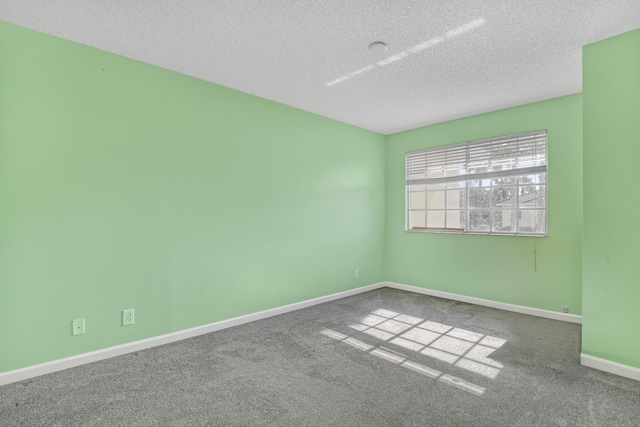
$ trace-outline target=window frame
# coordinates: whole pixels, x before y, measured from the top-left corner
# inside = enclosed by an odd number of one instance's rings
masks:
[[[547,129],[518,134],[406,152],[405,157],[405,232],[416,233],[462,234],[520,237],[548,237],[548,226],[549,210],[548,201],[549,181],[548,176],[549,154]],[[472,167],[470,159],[476,160],[476,156],[471,158],[469,152],[475,150],[475,155],[484,148],[488,147],[479,158],[484,158],[491,169],[496,158],[489,157],[497,147],[507,147],[517,154],[521,143],[529,140],[534,142],[533,158],[516,154],[505,158],[511,160],[512,169],[499,169],[486,172],[476,172],[477,166]],[[455,211],[464,216],[464,228],[450,228],[428,227],[428,213],[430,212],[441,212],[446,219],[447,214]],[[521,189],[526,186],[544,187],[543,203],[542,207],[529,208],[520,206]],[[544,213],[544,221],[540,223],[544,228],[542,232],[519,231],[522,212]],[[498,208],[492,196],[494,189],[515,187],[515,202],[512,207]],[[513,231],[494,231],[495,212],[512,212],[516,223]],[[447,193],[452,183],[464,183],[459,189],[464,188],[464,207],[447,207]],[[488,231],[478,230],[470,230],[469,223],[470,211],[484,211],[489,213],[489,227]],[[490,196],[488,207],[469,207],[469,196],[471,188],[486,188]],[[433,191],[426,186],[444,184],[441,189],[444,194],[442,209],[428,209],[428,194]],[[442,168],[444,175],[440,177],[428,178],[428,174],[437,168],[429,169],[428,162],[429,153],[437,159],[433,162]],[[411,193],[419,193],[423,191],[425,195],[424,208],[411,208],[410,203]],[[424,212],[424,227],[411,226],[411,212]],[[526,175],[544,176],[543,180],[536,179],[532,182],[521,182],[519,178]],[[517,161],[524,159],[532,159],[534,166],[519,167]],[[516,181],[501,185],[494,182],[502,178],[512,178]],[[447,162],[446,155],[457,156],[457,161]],[[411,191],[416,185],[425,185],[424,190]],[[538,152],[538,145],[544,139],[544,149]],[[415,178],[416,169],[419,174],[424,173],[424,178]],[[437,156],[445,156],[444,163],[438,161]],[[448,170],[454,170],[453,176],[446,176]],[[469,184],[479,181],[479,186],[474,187]],[[489,185],[483,185],[483,181],[488,181]],[[462,168],[465,173],[459,173]],[[443,224],[447,226],[445,218]]]

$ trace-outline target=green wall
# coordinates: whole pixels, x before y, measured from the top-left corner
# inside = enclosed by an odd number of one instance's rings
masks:
[[[430,126],[389,136],[387,140],[387,204],[386,279],[394,282],[508,303],[561,312],[561,306],[568,306],[571,313],[581,314],[582,138],[581,94],[557,99]],[[547,238],[443,234],[405,232],[405,198],[404,171],[405,152],[410,151],[544,129],[548,129],[549,168],[548,175],[548,205],[549,225]]]
[[[384,136],[145,64],[0,22],[0,372],[150,337],[382,281],[384,225]],[[121,309],[136,309],[136,325],[120,327]],[[86,335],[71,337],[71,320],[86,318]]]
[[[587,46],[583,50],[584,142],[584,238],[583,261],[583,353],[640,368],[640,266],[640,230],[637,223],[640,209],[640,86],[640,29]]]

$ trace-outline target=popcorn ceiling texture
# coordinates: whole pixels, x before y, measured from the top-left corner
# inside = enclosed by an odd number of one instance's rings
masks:
[[[0,19],[15,24],[225,86],[377,132],[388,134],[444,121],[581,92],[581,46],[640,27],[640,0],[454,0],[450,1],[350,0],[299,1],[231,0],[119,0],[102,1],[70,0],[1,0]],[[387,52],[375,53],[367,48],[374,41],[384,41],[388,46]]]

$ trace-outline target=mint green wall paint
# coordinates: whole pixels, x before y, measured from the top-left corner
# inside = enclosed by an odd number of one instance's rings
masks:
[[[639,195],[618,184],[638,180],[640,152],[640,29],[584,48],[584,95],[576,95],[435,125],[394,135],[383,136],[188,77],[0,22],[0,372],[158,335],[385,280],[554,311],[564,304],[583,317],[583,353],[639,367],[640,344],[633,338],[640,316],[634,305],[640,298],[640,249],[628,213],[640,208]],[[404,155],[406,151],[540,129],[549,129],[549,235],[547,239],[404,233]],[[136,308],[136,326],[120,327],[120,311],[126,308]],[[71,319],[86,318],[87,335],[71,337]],[[584,128],[584,236],[582,240],[583,192],[583,124]],[[353,268],[360,268],[360,279],[353,279]],[[533,249],[537,249],[537,268],[534,272]]]
[[[560,312],[562,306],[569,306],[572,313],[581,314],[581,301],[582,147],[582,123],[581,94],[571,96],[430,126],[389,136],[387,140],[387,206],[386,279],[395,282],[497,301]],[[404,155],[409,151],[537,130],[548,129],[549,165],[549,238],[544,238],[416,233],[405,232],[405,212]],[[534,248],[537,252],[537,268],[534,262]]]
[[[158,335],[382,281],[384,225],[384,136],[148,65],[0,22],[0,372]],[[135,308],[136,326],[120,327],[121,309]],[[86,335],[71,337],[71,320],[86,318]],[[360,270],[360,279],[354,279],[354,267]]]
[[[637,306],[640,300],[640,230],[636,224],[640,207],[640,103],[640,29],[587,46],[583,50],[584,138],[584,235],[583,258],[583,353],[640,368],[640,311]]]

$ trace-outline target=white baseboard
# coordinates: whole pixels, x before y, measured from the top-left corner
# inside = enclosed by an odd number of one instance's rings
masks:
[[[603,371],[624,377],[640,381],[640,369],[635,367],[630,366],[607,360],[584,354],[580,354],[580,362],[583,366]]]
[[[0,386],[90,363],[178,341],[289,312],[373,290],[385,287],[438,297],[515,312],[574,323],[581,323],[582,317],[577,315],[561,313],[461,295],[391,282],[380,282],[371,285],[270,309],[213,323],[176,332],[116,346],[11,371],[0,373]],[[580,361],[581,365],[640,381],[640,369],[630,366],[584,354],[580,354]]]
[[[551,311],[523,306],[500,302],[446,292],[434,290],[413,286],[390,282],[382,282],[384,286],[396,289],[422,294],[448,299],[494,308],[530,315],[568,322],[582,324],[582,316],[571,314]]]
[[[358,288],[283,306],[221,321],[184,330],[120,345],[61,359],[6,372],[0,374],[0,386],[55,372],[90,363],[174,342],[266,318],[354,295],[384,287],[384,283],[378,283]]]
[[[6,372],[0,374],[0,386],[90,363],[170,343],[262,319],[373,290],[386,287],[443,298],[515,312],[575,323],[581,323],[581,316],[555,312],[510,304],[401,284],[390,282],[380,282],[358,288],[291,304],[184,330],[86,353]],[[610,372],[610,370],[582,363],[584,365]],[[619,365],[614,363],[598,359],[610,364]]]

